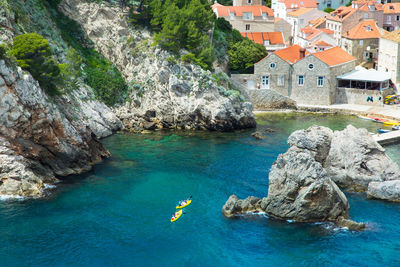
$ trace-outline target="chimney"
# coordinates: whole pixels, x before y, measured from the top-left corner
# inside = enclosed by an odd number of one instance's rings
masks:
[[[300,48],[299,53],[300,51],[300,59],[303,59],[305,56],[305,52],[306,50],[304,48]]]

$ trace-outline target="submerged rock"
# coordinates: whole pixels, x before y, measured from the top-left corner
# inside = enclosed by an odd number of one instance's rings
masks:
[[[255,139],[259,139],[260,140],[265,139],[265,137],[262,133],[257,131],[258,132],[255,132],[251,134]]]

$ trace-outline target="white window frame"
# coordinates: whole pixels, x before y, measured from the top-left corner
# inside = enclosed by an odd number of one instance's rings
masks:
[[[262,75],[261,89],[269,89],[270,80],[270,76],[268,75],[264,75],[263,77]]]
[[[359,40],[359,45],[363,45],[363,40]]]
[[[304,86],[304,75],[298,75],[298,85],[300,86]]]
[[[311,62],[308,66],[309,71],[310,70],[313,70],[314,68],[314,66]]]
[[[284,75],[278,75],[277,80],[277,85],[280,86],[284,86]]]
[[[270,63],[270,67],[271,69],[275,69],[276,68],[276,64],[277,63],[274,62]]]
[[[322,76],[318,76],[317,79],[317,87],[323,87],[324,85],[324,77]],[[320,83],[321,80],[321,85]]]
[[[250,31],[250,24],[247,24],[245,25],[246,31]]]

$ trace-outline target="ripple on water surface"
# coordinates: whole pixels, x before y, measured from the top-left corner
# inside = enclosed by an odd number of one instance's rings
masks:
[[[235,193],[240,199],[250,195],[261,197],[266,195],[268,186],[267,174],[277,155],[287,149],[286,139],[291,132],[314,124],[327,126],[333,129],[342,129],[348,124],[366,128],[373,133],[381,125],[349,116],[286,113],[258,115],[258,130],[263,131],[268,127],[275,131],[266,134],[266,140],[256,140],[249,135],[255,130],[238,131],[233,133],[199,132],[173,132],[138,135],[117,134],[102,141],[112,153],[111,158],[96,166],[91,172],[78,176],[70,177],[59,186],[45,199],[24,201],[0,202],[0,266],[189,266],[371,266],[400,266],[400,204],[367,200],[363,194],[347,194],[351,207],[351,218],[368,223],[369,229],[360,233],[337,229],[328,224],[302,224],[272,220],[262,215],[243,216],[230,220],[223,218],[221,208],[230,194]],[[193,203],[184,209],[185,214],[175,223],[170,223],[170,216],[174,212],[177,201],[193,195]],[[399,163],[400,157],[398,145],[387,147],[388,154]]]

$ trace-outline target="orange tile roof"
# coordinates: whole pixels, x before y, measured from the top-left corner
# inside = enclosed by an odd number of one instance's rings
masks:
[[[323,32],[329,35],[333,35],[331,34],[335,33],[331,30],[327,29],[317,29],[313,27],[309,26],[306,27],[301,29],[300,31],[304,32],[307,36],[303,37],[303,36],[300,37],[307,39],[305,40],[310,40],[321,34]]]
[[[299,8],[303,7],[308,8],[314,8],[318,7],[318,2],[314,0],[280,0],[278,1],[284,3],[287,9]]]
[[[384,14],[389,14],[400,13],[400,3],[388,3],[383,5]]]
[[[326,21],[326,18],[325,17],[321,17],[315,20],[310,20],[309,22],[312,26],[316,28],[322,24]]]
[[[282,32],[241,32],[241,35],[248,38],[256,43],[264,45],[264,41],[270,40],[269,41],[271,45],[280,44],[284,44],[284,40]]]
[[[296,10],[288,13],[287,15],[289,16],[296,17],[300,16],[309,12],[313,10],[315,8],[300,8]]]
[[[340,64],[353,61],[355,58],[339,47],[334,47],[323,51],[314,53],[313,55],[325,63],[330,66],[334,66]]]
[[[297,45],[293,45],[293,46],[283,49],[279,50],[274,52],[276,55],[290,64],[293,64],[300,60],[301,60],[300,51],[301,47]],[[308,55],[310,53],[306,51],[306,55]]]
[[[348,31],[344,34],[343,35],[344,38],[353,39],[376,39],[382,36],[383,32],[377,26],[374,20],[364,20],[366,21],[362,21]]]
[[[243,13],[251,12],[252,13],[254,17],[261,17],[263,12],[267,14],[267,16],[274,16],[273,10],[265,6],[224,6],[217,3],[211,6],[214,11],[217,10],[217,13],[219,17],[228,17],[230,13],[234,13],[236,17],[237,16],[243,16]]]
[[[343,21],[345,20],[356,11],[356,9],[351,7],[352,6],[344,7],[346,6],[342,6],[340,7],[334,11],[333,11],[325,18],[332,20],[339,21]]]
[[[322,40],[317,40],[319,41],[316,41],[314,45],[319,46],[332,46],[332,45]]]
[[[396,31],[389,32],[382,36],[382,38],[396,42],[400,42],[400,29],[398,30],[394,30]]]
[[[282,19],[282,18],[275,17],[274,20],[275,24],[276,23]]]

